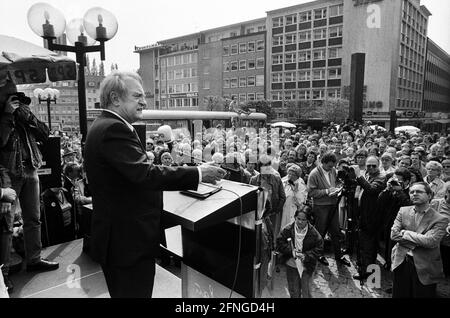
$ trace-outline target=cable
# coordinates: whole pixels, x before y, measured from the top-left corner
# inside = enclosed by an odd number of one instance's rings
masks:
[[[241,253],[242,237],[242,224],[243,208],[242,199],[240,195],[235,192],[234,191],[222,188],[222,190],[235,194],[239,199],[240,205],[240,209],[239,228],[238,249],[238,253],[237,262],[236,266],[234,279],[230,293],[229,297],[227,298],[231,298],[233,291],[234,291],[237,280],[238,273],[240,262]]]

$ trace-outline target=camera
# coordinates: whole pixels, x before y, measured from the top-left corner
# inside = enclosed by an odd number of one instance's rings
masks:
[[[19,103],[27,105],[30,105],[31,101],[32,100],[28,97],[22,92],[17,92],[8,95],[7,98],[8,100],[11,96],[14,97],[10,100],[13,101],[19,101]]]
[[[346,165],[342,165],[342,170],[337,171],[337,178],[343,183],[343,187],[344,193],[348,193],[353,192],[356,188],[357,184],[356,180],[356,176],[354,168]]]

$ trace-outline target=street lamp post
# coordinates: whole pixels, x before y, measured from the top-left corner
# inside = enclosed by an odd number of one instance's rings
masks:
[[[63,15],[60,11],[48,4],[44,3],[37,3],[31,7],[28,13],[28,22],[32,30],[47,41],[48,49],[56,51],[72,52],[76,54],[76,61],[79,65],[78,72],[78,85],[79,115],[80,131],[82,135],[82,143],[85,143],[87,132],[87,120],[85,80],[86,53],[95,52],[100,52],[102,61],[105,60],[105,48],[104,43],[114,37],[117,32],[118,26],[117,21],[113,14],[106,10],[99,7],[92,8],[86,12],[83,19],[73,19],[67,25]],[[75,45],[71,46],[57,44],[52,41],[63,34],[65,29],[68,40]],[[94,45],[97,40],[100,44]]]
[[[56,105],[57,98],[59,98],[60,93],[58,89],[47,88],[43,90],[39,88],[33,91],[34,96],[39,99],[38,100],[40,105],[42,101],[46,101],[47,103],[48,120],[48,124],[50,131],[52,130],[51,119],[51,110],[50,106],[53,101]]]

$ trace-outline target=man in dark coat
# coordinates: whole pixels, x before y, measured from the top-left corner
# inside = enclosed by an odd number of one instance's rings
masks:
[[[378,214],[377,205],[377,201],[379,194],[385,189],[385,177],[380,173],[379,168],[380,163],[377,157],[369,156],[366,162],[366,176],[357,176],[357,183],[361,186],[362,190],[359,197],[355,199],[358,200],[358,205],[357,212],[359,220],[359,247],[361,255],[359,270],[359,274],[355,275],[353,279],[365,280],[369,275],[366,271],[368,266],[371,264],[375,264],[376,260],[378,240],[377,236],[379,232],[381,222],[381,218]]]
[[[221,168],[205,165],[198,167],[182,167],[178,168],[155,166],[148,162],[145,148],[131,124],[142,119],[142,111],[146,106],[145,95],[142,85],[142,79],[135,73],[116,72],[106,77],[101,85],[100,94],[103,111],[90,128],[85,147],[85,164],[93,201],[92,236],[92,256],[101,264],[111,297],[151,297],[155,271],[155,257],[159,249],[160,217],[163,206],[162,191],[196,189],[200,181],[215,183],[225,174]]]

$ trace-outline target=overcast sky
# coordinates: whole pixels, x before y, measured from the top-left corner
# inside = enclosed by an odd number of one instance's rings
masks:
[[[267,11],[312,1],[309,0],[164,0],[47,0],[46,2],[59,9],[65,15],[67,23],[74,18],[82,18],[85,12],[92,7],[99,6],[111,11],[117,18],[119,25],[118,33],[113,39],[106,43],[106,51],[105,72],[109,72],[111,63],[117,63],[120,70],[135,70],[139,68],[139,61],[138,54],[133,53],[135,45],[142,46],[156,43],[157,41],[239,22],[265,17]],[[33,33],[27,22],[27,14],[29,7],[40,1],[32,0],[0,0],[0,34],[13,36],[42,46],[42,39]],[[426,6],[432,13],[429,24],[429,37],[448,52],[450,52],[450,0],[422,0],[421,3]],[[91,62],[94,58],[99,62],[100,58],[99,53],[94,53],[90,55]],[[401,1],[399,0],[384,0],[388,1]]]

